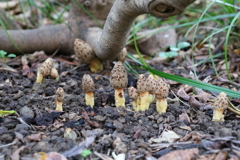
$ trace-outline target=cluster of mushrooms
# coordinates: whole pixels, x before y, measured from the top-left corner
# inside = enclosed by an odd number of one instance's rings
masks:
[[[137,83],[137,87],[135,88],[132,86],[128,88],[128,94],[132,101],[132,108],[136,111],[146,111],[149,107],[152,102],[156,99],[156,109],[159,114],[165,113],[167,109],[168,104],[167,103],[167,99],[169,92],[170,85],[160,78],[156,79],[151,74],[147,77],[140,73]],[[110,85],[114,88],[115,104],[116,107],[121,107],[119,106],[125,107],[125,102],[124,89],[127,87],[128,81],[127,71],[126,71],[124,66],[121,61],[115,62],[115,64],[111,72],[110,77]],[[222,91],[215,99],[213,106],[214,106],[213,116],[212,121],[224,121],[224,116],[223,112],[228,108],[228,100],[227,95]],[[85,94],[85,101],[86,105],[94,106],[94,90],[95,86],[93,80],[89,74],[85,74],[82,79],[82,89]],[[51,75],[54,78],[59,77],[57,71],[53,66],[53,58],[48,58],[39,68],[37,74],[37,78],[36,82],[41,84],[43,81],[45,76]],[[64,91],[61,87],[56,90],[55,101],[56,99],[56,110],[63,111],[62,105],[64,98]]]

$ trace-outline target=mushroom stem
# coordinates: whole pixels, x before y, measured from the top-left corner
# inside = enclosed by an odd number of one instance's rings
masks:
[[[155,94],[149,93],[148,96],[148,101],[149,105],[153,102],[155,98]]]
[[[103,70],[103,65],[101,61],[96,57],[92,59],[89,65],[90,69],[91,72],[96,73],[102,70]]]
[[[168,103],[167,105],[167,99],[165,98],[160,99],[162,98],[158,98],[156,102],[156,110],[157,110],[159,114],[166,113]]]
[[[44,76],[39,70],[37,73],[36,83],[37,83],[41,84],[43,81]]]
[[[140,111],[144,111],[149,108],[148,97],[148,92],[141,92],[139,95],[139,99],[140,103],[139,101],[140,104],[139,109]]]
[[[90,105],[93,109],[94,103],[94,93],[92,92],[86,92],[85,95],[86,105]]]
[[[224,109],[215,109],[214,108],[212,121],[224,121],[224,113],[223,115]]]
[[[125,107],[125,99],[123,89],[116,89],[115,87],[115,106],[118,107],[120,106]]]
[[[56,101],[56,109],[54,110],[63,111],[62,105],[62,101]]]

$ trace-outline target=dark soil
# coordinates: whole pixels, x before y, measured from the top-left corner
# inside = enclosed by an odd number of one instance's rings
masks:
[[[36,90],[33,89],[35,84],[35,77],[31,78],[22,75],[21,69],[18,73],[0,71],[0,110],[14,110],[18,113],[0,118],[0,159],[4,159],[8,160],[20,147],[26,146],[19,154],[22,159],[33,159],[34,153],[41,152],[57,152],[66,155],[66,152],[77,146],[88,137],[95,137],[94,141],[90,146],[85,148],[102,154],[109,155],[114,151],[117,154],[126,153],[126,159],[145,159],[145,156],[158,158],[174,150],[198,148],[199,152],[193,159],[197,159],[202,155],[213,153],[218,153],[222,150],[227,150],[228,154],[226,159],[239,155],[233,150],[233,145],[238,148],[240,137],[240,130],[239,119],[235,115],[227,110],[224,122],[212,122],[212,110],[204,110],[194,108],[187,102],[174,101],[175,96],[171,93],[169,97],[167,113],[160,115],[156,111],[154,102],[146,112],[134,112],[131,107],[131,102],[125,89],[126,104],[126,108],[118,107],[117,109],[114,105],[114,90],[109,84],[109,79],[110,69],[106,69],[100,73],[96,74],[90,73],[87,65],[82,65],[75,70],[71,70],[74,66],[67,66],[63,69],[60,69],[60,74],[65,71],[69,71],[65,76],[61,76],[58,82],[48,76],[42,86]],[[92,108],[85,105],[84,98],[84,94],[81,88],[81,82],[82,78],[85,73],[89,73],[93,77],[95,84],[95,106]],[[159,146],[155,149],[153,144],[152,139],[156,139],[166,130],[172,131],[181,137],[188,135],[196,135],[185,140],[181,138],[181,140],[189,143],[182,143],[170,145],[166,147]],[[55,112],[51,112],[55,107],[54,93],[58,87],[62,87],[65,92],[65,97],[63,103],[63,113]],[[162,71],[166,71],[177,75],[188,74],[189,70],[181,69],[176,66],[167,64],[150,64],[155,68]],[[76,140],[71,139],[64,137],[64,132],[66,128],[70,128],[75,132],[77,136]],[[26,138],[27,136],[43,132],[38,140],[33,140]],[[129,84],[135,85],[136,83],[132,75],[129,72]],[[91,122],[96,122],[93,124],[87,122],[83,115],[86,110]],[[82,159],[82,157],[78,154],[73,156],[68,156],[68,159]],[[86,157],[89,159],[100,159],[96,154],[92,154]],[[172,90],[176,91],[181,84],[170,85]],[[180,119],[179,115],[184,115],[189,117],[189,121]],[[211,142],[216,145],[208,145]],[[20,121],[21,118],[26,124]],[[213,139],[223,137],[223,139]]]

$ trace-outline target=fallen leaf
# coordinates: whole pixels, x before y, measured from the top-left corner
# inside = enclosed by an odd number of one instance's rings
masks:
[[[10,156],[12,160],[20,160],[20,155],[19,155],[21,151],[23,151],[26,147],[27,146],[23,146],[19,148]]]
[[[181,113],[183,114],[179,115],[179,120],[183,122],[187,125],[189,126],[190,124],[190,119],[187,113]]]
[[[181,88],[177,91],[177,95],[183,99],[187,101],[191,98],[190,97],[185,91],[183,87],[179,87]]]
[[[173,151],[171,152],[165,155],[164,155],[157,159],[158,160],[176,160],[180,159],[185,160],[191,160],[196,158],[199,152],[200,151],[196,148],[191,149],[181,150]]]
[[[179,138],[179,142],[193,141],[197,141],[198,142],[207,137],[207,135],[201,134],[197,132],[193,131],[194,132],[191,132],[180,139]]]
[[[39,153],[35,153],[34,156],[35,160],[67,160],[67,158],[63,155],[59,153],[55,152],[51,152],[47,153],[43,152],[37,152]]]
[[[36,134],[27,135],[25,138],[30,141],[41,141],[42,137],[44,134],[45,133],[41,132]]]
[[[86,120],[86,122],[95,127],[99,127],[99,124],[96,122],[91,121],[88,115],[88,114],[85,109],[80,110],[82,111],[82,115],[85,120]]]
[[[179,126],[179,128],[190,131],[192,131],[191,127],[189,126]]]

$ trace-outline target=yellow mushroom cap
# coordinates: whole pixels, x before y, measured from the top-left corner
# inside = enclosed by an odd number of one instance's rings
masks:
[[[128,78],[127,73],[124,66],[123,66],[122,62],[118,61],[114,66],[111,72],[110,77],[110,83],[113,88],[118,89],[122,89],[127,87],[128,82]]]
[[[82,79],[82,89],[85,93],[90,92],[94,92],[94,88],[95,88],[94,82],[92,78],[89,74],[84,74],[83,78]]]
[[[39,68],[38,71],[44,76],[50,75],[51,71],[53,67],[53,59],[51,58],[47,58],[42,64]]]
[[[147,87],[147,88],[150,93],[154,93],[156,89],[157,84],[157,80],[155,79],[154,78],[151,74],[150,74],[147,79],[146,81],[147,85],[146,83]]]
[[[75,54],[79,60],[79,61],[83,63],[88,64],[92,61],[91,60],[95,58],[95,56],[93,48],[87,43],[82,40],[77,38],[76,40],[75,38],[74,45],[74,50]]]
[[[227,109],[228,105],[228,99],[226,93],[222,92],[215,98],[215,100],[213,105],[214,109],[220,110],[224,110]]]
[[[137,89],[131,86],[131,87],[128,88],[128,92],[129,96],[132,100],[136,100],[138,97]]]
[[[147,83],[145,76],[142,74],[140,74],[138,78],[137,85],[137,92],[141,93],[142,92],[148,92],[147,84],[146,81]]]
[[[64,92],[63,88],[59,87],[56,91],[55,96],[56,101],[61,102],[63,102],[64,96]]]
[[[156,98],[161,99],[166,98],[168,97],[170,85],[164,81],[162,80],[158,80],[156,85],[156,89],[155,92]]]

